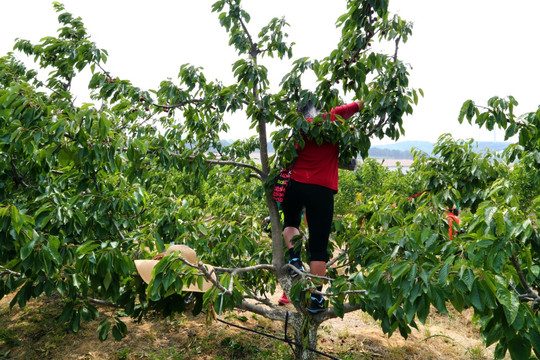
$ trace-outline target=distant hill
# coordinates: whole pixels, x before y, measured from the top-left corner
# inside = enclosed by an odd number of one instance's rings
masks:
[[[478,142],[478,144],[477,148],[480,150],[489,149],[493,151],[502,151],[512,143],[509,142]]]
[[[390,144],[382,145],[375,145],[370,148],[369,152],[369,156],[375,158],[402,159],[412,159],[411,149],[415,148],[424,152],[431,155],[433,148],[433,144],[429,142],[425,141],[403,141]]]
[[[373,158],[398,159],[412,159],[411,149],[417,149],[430,155],[432,155],[434,143],[426,141],[403,141],[394,143],[381,145],[373,145],[369,151],[369,156]],[[503,151],[510,143],[508,142],[477,142],[476,151],[480,152],[486,149],[493,151]],[[223,146],[228,146],[235,141],[231,139],[223,140],[221,142]],[[269,153],[274,151],[272,144],[269,142]]]
[[[432,155],[434,144],[426,141],[403,141],[390,144],[372,146],[369,152],[369,157],[382,157],[390,159],[408,159],[412,158],[411,153],[411,149],[415,148],[430,155]],[[480,152],[487,149],[494,151],[502,151],[511,143],[507,142],[484,142],[476,142],[476,151]]]

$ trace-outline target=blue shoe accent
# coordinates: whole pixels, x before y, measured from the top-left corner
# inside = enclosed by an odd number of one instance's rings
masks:
[[[304,272],[303,264],[300,258],[294,258],[290,260],[289,263],[290,264],[297,268],[299,271]],[[289,275],[294,278],[294,277],[298,276],[298,273],[292,269],[289,269]]]
[[[326,311],[326,309],[324,306],[324,298],[322,297],[318,298],[313,296],[311,296],[310,306],[306,307],[307,311],[313,314]]]

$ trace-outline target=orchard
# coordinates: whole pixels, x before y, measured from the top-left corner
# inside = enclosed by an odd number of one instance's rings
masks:
[[[15,293],[11,305],[23,308],[32,297],[59,295],[64,305],[60,319],[69,331],[76,333],[85,322],[99,317],[98,305],[113,307],[138,320],[154,309],[166,317],[187,311],[204,312],[209,322],[226,310],[241,309],[290,325],[294,334],[292,345],[296,359],[314,359],[317,347],[317,330],[324,321],[361,310],[380,322],[383,331],[390,336],[398,331],[405,339],[418,322],[424,323],[433,309],[441,313],[472,308],[486,346],[496,344],[495,358],[529,359],[540,355],[539,279],[540,145],[540,110],[516,115],[517,99],[494,97],[486,104],[465,101],[458,120],[490,129],[499,128],[514,142],[503,153],[475,152],[473,142],[441,134],[432,156],[417,151],[409,172],[386,172],[367,159],[371,138],[398,140],[403,133],[403,120],[411,114],[423,92],[408,85],[409,65],[400,61],[399,50],[412,34],[412,24],[388,12],[388,0],[347,0],[347,12],[336,20],[342,35],[334,50],[323,59],[294,58],[285,19],[272,18],[262,29],[250,30],[250,17],[239,0],[218,0],[211,8],[239,56],[231,68],[236,82],[228,84],[208,79],[197,65],[179,64],[178,79],[163,80],[158,89],[142,89],[106,70],[109,53],[92,42],[83,21],[55,2],[60,28],[55,36],[46,36],[36,44],[17,38],[13,51],[0,58],[0,297]],[[328,301],[327,310],[314,316],[306,311],[306,301],[315,289],[309,271],[291,279],[285,257],[279,212],[271,193],[278,172],[295,157],[296,145],[302,146],[304,136],[340,144],[340,159],[364,158],[365,162],[354,172],[342,171],[330,246],[331,258],[322,294]],[[346,122],[317,120],[308,123],[296,113],[297,106],[312,102],[326,111],[351,99],[364,99],[365,108]],[[146,285],[135,269],[134,260],[151,258],[173,244],[185,244],[196,251],[199,263],[191,263],[173,253],[164,257],[154,269],[152,281]],[[232,114],[246,118],[259,135],[224,146],[220,135],[229,130],[225,117]],[[129,330],[119,317],[109,314],[98,326],[97,337],[121,340]],[[269,83],[265,59],[294,60],[279,85]],[[77,104],[72,81],[88,68],[92,74],[88,82],[92,103]],[[458,204],[462,218],[451,240],[444,212]],[[283,289],[296,309],[289,313],[270,301],[269,296]],[[212,284],[211,290],[191,296],[183,289],[204,279]],[[373,51],[372,42],[386,43],[394,49],[389,54]],[[305,89],[302,81],[308,73],[318,79],[315,89]],[[18,53],[30,56],[37,68],[33,70],[16,57]],[[270,215],[270,235],[263,232],[262,219]],[[260,161],[251,158],[253,152],[260,152]]]

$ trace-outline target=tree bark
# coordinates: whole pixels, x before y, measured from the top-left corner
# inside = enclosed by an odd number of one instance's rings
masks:
[[[312,351],[317,349],[317,333],[320,321],[315,320],[310,314],[301,314],[303,315],[293,322],[293,326],[296,345],[293,346],[295,357],[298,360],[312,360],[316,359],[316,352]]]

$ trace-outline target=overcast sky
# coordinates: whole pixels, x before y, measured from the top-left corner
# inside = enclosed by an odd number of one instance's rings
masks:
[[[400,58],[411,65],[410,86],[424,89],[425,97],[421,99],[412,116],[405,119],[406,135],[399,140],[419,140],[435,142],[442,133],[450,133],[457,139],[473,138],[479,141],[502,141],[502,131],[496,134],[458,123],[457,119],[460,107],[469,98],[484,106],[490,97],[513,95],[520,103],[516,112],[520,114],[536,110],[540,104],[540,68],[538,64],[540,56],[540,1],[536,0],[444,0],[390,0],[390,10],[405,19],[414,23],[413,35],[407,43],[400,46]],[[109,60],[105,67],[114,75],[129,80],[143,89],[156,89],[164,78],[176,79],[180,65],[187,63],[203,67],[206,78],[222,80],[226,85],[232,83],[231,65],[237,59],[234,50],[228,46],[228,37],[211,8],[213,0],[91,0],[63,0],[67,11],[82,18],[89,33],[97,46],[109,51]],[[273,17],[285,17],[289,24],[289,41],[295,42],[293,60],[305,56],[317,59],[327,56],[337,43],[340,35],[335,26],[335,19],[346,11],[345,1],[311,0],[243,0],[244,8],[253,16],[248,28],[254,36]],[[42,37],[55,34],[58,27],[57,16],[50,1],[43,0],[2,1],[2,20],[0,24],[0,57],[13,49],[14,39],[18,37],[36,42]],[[275,88],[289,68],[288,64],[267,61],[270,79]],[[232,133],[225,138],[238,138],[246,135],[246,123],[238,118],[233,118]],[[82,81],[74,86],[80,102],[87,99]],[[374,139],[373,143],[388,143],[388,140],[379,141]]]

